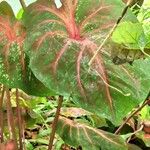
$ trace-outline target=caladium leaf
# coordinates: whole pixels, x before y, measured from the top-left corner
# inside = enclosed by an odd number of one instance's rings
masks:
[[[66,143],[72,146],[76,147],[81,146],[83,150],[88,150],[90,145],[90,150],[100,150],[98,149],[105,150],[111,150],[109,149],[116,150],[128,150],[127,146],[124,141],[120,136],[114,135],[110,133],[103,131],[102,130],[93,128],[84,124],[77,123],[69,119],[62,117],[60,117],[57,128],[57,132],[64,141]]]
[[[44,0],[39,0],[28,7],[24,15],[24,21],[28,29],[28,36],[24,45],[27,53],[30,58],[30,67],[38,79],[57,94],[62,95],[72,95],[73,99],[78,106],[88,110],[109,119],[115,123],[120,123],[123,117],[137,105],[146,98],[150,86],[148,73],[150,68],[148,67],[143,70],[139,68],[139,64],[142,67],[150,64],[149,59],[142,62],[135,62],[133,67],[128,65],[124,66],[115,66],[111,61],[109,54],[109,52],[112,48],[112,44],[106,44],[101,51],[101,53],[97,55],[92,65],[92,69],[89,71],[88,63],[91,58],[102,42],[102,41],[111,29],[120,15],[124,6],[120,0],[71,0],[73,1],[62,0],[62,6],[58,8],[53,0],[52,1]],[[131,20],[134,22],[138,21],[129,10],[124,20]]]
[[[1,12],[0,13],[0,36],[1,34],[0,41],[0,71],[1,81],[7,82],[7,84],[13,85],[13,81],[14,82],[20,81],[22,77],[21,76],[22,74],[25,70],[25,65],[23,48],[22,48],[26,33],[25,34],[25,29],[20,22],[16,21],[14,15],[12,10],[11,12],[11,8],[6,2],[2,2],[0,5],[1,8],[3,8]]]
[[[28,67],[28,63],[27,58],[24,53],[23,46],[24,41],[26,36],[26,30],[24,26],[23,26],[21,22],[16,20],[12,10],[10,6],[5,2],[1,2],[0,5],[0,83],[6,85],[10,88],[20,88],[27,92],[27,93],[35,95],[40,95],[38,96],[44,95],[44,91],[46,94],[51,93],[41,82],[37,80],[31,71]]]
[[[3,1],[2,0],[0,7],[0,14],[2,15],[11,16],[9,17],[14,17],[14,14],[12,9],[8,4],[7,2]]]

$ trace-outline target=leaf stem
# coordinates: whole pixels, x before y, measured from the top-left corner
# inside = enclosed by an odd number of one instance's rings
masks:
[[[8,125],[10,134],[10,138],[14,140],[16,144],[16,148],[17,148],[16,150],[18,150],[16,134],[15,127],[14,117],[12,108],[11,103],[10,92],[8,88],[6,88],[6,98],[7,112]]]
[[[24,11],[26,9],[26,5],[24,1],[25,0],[19,0],[21,5]]]
[[[145,102],[134,111],[130,114],[122,124],[115,132],[115,134],[119,134],[121,130],[128,121],[134,116],[142,109],[148,104],[150,103],[150,97],[149,99],[144,101]]]
[[[54,138],[55,137],[56,129],[59,117],[61,108],[62,106],[63,100],[63,96],[59,96],[58,102],[58,106],[56,112],[54,120],[52,124],[52,129],[50,137],[48,150],[52,150]]]
[[[16,98],[17,112],[18,123],[19,135],[19,143],[20,147],[19,150],[23,150],[23,144],[22,140],[23,136],[22,121],[21,114],[21,110],[19,102],[19,92],[17,88],[16,90]]]
[[[1,92],[0,103],[0,143],[4,142],[4,140],[3,137],[4,139],[3,134],[3,130],[4,126],[3,119],[4,121],[3,116],[3,102],[5,90],[3,85],[2,87],[2,92],[1,90],[2,94]]]

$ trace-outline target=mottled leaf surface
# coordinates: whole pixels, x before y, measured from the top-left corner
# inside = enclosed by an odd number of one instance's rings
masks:
[[[109,52],[113,49],[113,45],[108,43],[103,48],[100,53],[95,59],[91,69],[89,70],[88,62],[91,58],[102,42],[102,41],[111,29],[117,19],[120,15],[124,6],[123,3],[118,0],[107,1],[95,0],[74,0],[70,1],[64,0],[62,2],[63,6],[58,9],[53,1],[39,0],[37,2],[29,6],[26,13],[24,15],[24,20],[25,24],[28,28],[28,35],[25,44],[26,53],[30,58],[30,67],[37,78],[56,94],[61,95],[71,95],[76,105],[97,114],[97,115],[105,117],[117,124],[121,122],[124,116],[142,101],[145,99],[150,89],[149,75],[150,67],[149,69],[150,62],[147,58],[145,61],[141,60],[134,62],[133,66],[128,65],[120,66],[113,65]],[[138,22],[129,9],[124,20],[132,21],[132,23]]]
[[[26,30],[24,26],[22,25],[21,21],[17,21],[11,8],[5,1],[0,3],[0,83],[4,84],[10,88],[20,88],[25,91],[29,94],[35,95],[39,95],[39,96],[51,93],[41,82],[37,80],[31,71],[28,67],[28,61],[26,57],[24,52],[23,45],[26,35]]]
[[[84,124],[77,123],[73,121],[63,117],[60,117],[59,122],[57,128],[57,132],[64,141],[66,143],[72,146],[76,147],[81,146],[83,150],[105,150],[128,150],[127,146],[124,141],[120,136],[114,135],[110,133],[103,131],[102,130],[93,128]]]

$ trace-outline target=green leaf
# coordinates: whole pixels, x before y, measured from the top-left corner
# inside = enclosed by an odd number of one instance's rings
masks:
[[[22,22],[16,21],[16,20],[14,16],[9,14],[13,14],[13,12],[9,13],[5,13],[8,12],[2,11],[0,15],[0,36],[1,34],[0,43],[0,82],[10,86],[10,88],[17,85],[22,79],[22,75],[25,70],[25,66],[24,53],[22,49],[23,43],[23,41],[25,37],[25,29],[21,23]],[[0,8],[1,6],[4,10],[6,9],[2,7],[5,6],[3,5],[4,3],[7,7],[6,8],[11,8],[6,2],[2,3],[0,3]]]
[[[14,17],[14,15],[13,11],[11,7],[6,1],[2,1],[0,4],[0,15],[6,15],[10,17]]]
[[[116,150],[126,150],[128,149],[127,146],[121,137],[116,135],[111,134],[101,130],[90,127],[83,124],[75,123],[74,121],[61,117],[59,120],[59,122],[57,128],[57,132],[64,141],[66,143],[72,146],[76,147],[80,146],[85,150],[89,150],[89,144],[90,146],[90,150],[100,150],[98,149],[105,150],[111,150],[109,149]]]
[[[139,132],[135,135],[144,142],[147,147],[150,147],[150,138],[149,133],[146,133],[142,131],[140,132]]]
[[[49,128],[47,129],[42,129],[39,131],[38,138],[41,138],[45,136],[49,136],[49,135],[51,131],[51,129]]]
[[[47,146],[38,146],[33,150],[47,150]]]
[[[142,23],[144,31],[147,41],[146,45],[147,44],[146,46],[149,48],[150,48],[150,20],[149,22],[150,14],[150,8],[147,6],[143,7],[145,8],[141,8],[141,10],[138,16],[139,21]]]
[[[139,60],[134,63],[133,66],[128,65],[121,66],[117,66],[112,63],[109,52],[114,47],[109,43],[104,46],[100,54],[98,53],[90,71],[87,64],[111,29],[112,26],[120,15],[124,6],[119,0],[107,1],[94,0],[92,4],[93,9],[89,9],[91,6],[91,1],[89,0],[83,2],[83,0],[79,0],[77,4],[64,0],[62,7],[58,9],[53,1],[39,0],[31,5],[30,5],[24,15],[24,21],[28,30],[28,35],[24,45],[27,54],[30,58],[30,67],[37,78],[47,87],[56,94],[60,95],[69,96],[71,95],[77,106],[94,113],[95,114],[107,118],[116,124],[120,124],[125,115],[129,112],[147,97],[147,95],[150,89],[150,76],[149,74],[150,70],[149,66],[150,62],[148,59],[143,61]],[[135,23],[137,20],[129,10],[125,19],[128,21],[132,19]],[[95,31],[103,26],[107,28],[102,28],[99,33]],[[85,11],[84,15],[88,17],[82,19],[82,14]],[[111,22],[113,23],[108,22],[108,17]],[[95,26],[91,28],[90,24]],[[109,26],[105,26],[107,22]],[[96,10],[99,13],[95,14]],[[75,15],[69,15],[73,13]],[[104,11],[99,11],[99,9]]]
[[[122,64],[126,62],[132,63],[135,59],[144,58],[142,57],[150,56],[149,35],[148,21],[145,20],[147,20],[146,13],[144,14],[143,12],[143,16],[141,15],[143,11],[142,9],[140,16],[138,17],[143,19],[140,19],[140,23],[124,22],[120,23],[117,28],[114,32],[112,36],[112,40],[115,44],[114,43],[114,47],[112,50],[112,54],[113,62],[116,64]]]
[[[140,116],[139,117],[142,121],[143,123],[143,121],[150,120],[150,110],[149,106],[145,106],[140,112]]]
[[[28,66],[28,60],[24,52],[23,45],[26,35],[26,30],[21,21],[16,20],[16,19],[10,6],[5,2],[1,2],[0,5],[0,56],[0,83],[4,84],[10,88],[19,88],[23,90],[29,94],[34,95],[42,96],[45,95],[52,94],[50,90],[43,85],[39,80],[37,80],[31,71]]]
[[[16,17],[18,20],[22,19],[22,16],[24,11],[25,10],[21,9],[20,10],[18,13]]]
[[[37,138],[39,139],[30,139],[29,141],[32,143],[37,143],[41,144],[48,145],[49,141],[49,140],[41,138]]]
[[[97,127],[108,126],[105,119],[100,117],[85,110],[81,108],[71,107],[63,107],[61,108],[61,112],[60,114],[65,117],[70,118],[76,119],[76,121],[80,122],[79,120],[80,118],[81,122],[86,121],[89,125],[89,123],[93,125],[95,127]],[[85,119],[83,118],[84,116],[85,118]]]
[[[144,32],[141,24],[139,23],[125,22],[123,22],[119,24],[117,28],[113,33],[112,37],[112,41],[116,42],[114,43],[122,44],[126,47],[128,47],[128,49],[140,49],[140,44],[139,46],[140,42],[139,44],[141,38],[145,38]]]
[[[34,148],[32,144],[27,140],[25,140],[25,145],[28,150],[33,150]]]
[[[67,106],[65,109],[65,107],[61,109],[61,115],[66,116],[64,117],[78,118],[79,117],[93,115],[91,113],[84,110],[84,109],[72,107],[67,108]]]

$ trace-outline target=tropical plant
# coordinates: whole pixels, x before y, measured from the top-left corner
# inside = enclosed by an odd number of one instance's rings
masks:
[[[150,67],[149,52],[150,47],[149,42],[150,40],[149,35],[146,31],[146,25],[141,23],[130,9],[130,7],[135,4],[127,2],[127,6],[121,0],[62,0],[59,7],[55,0],[38,0],[27,7],[23,1],[21,1],[23,8],[20,12],[17,19],[8,3],[4,1],[0,3],[0,82],[4,85],[2,89],[1,109],[4,95],[6,94],[7,100],[7,108],[9,120],[13,120],[10,100],[9,88],[16,88],[16,101],[18,109],[18,118],[20,118],[20,113],[18,89],[22,90],[28,94],[35,96],[43,96],[47,97],[54,96],[59,96],[58,100],[59,102],[58,106],[52,127],[49,149],[51,149],[56,129],[58,135],[62,138],[64,142],[74,147],[80,146],[86,150],[89,144],[93,150],[99,149],[106,150],[111,148],[113,150],[126,150],[130,147],[121,136],[106,132],[83,123],[76,123],[65,116],[61,116],[59,120],[58,119],[63,101],[63,97],[70,97],[76,106],[81,108],[100,118],[104,118],[109,120],[116,126],[120,125],[127,114],[134,108],[146,99],[150,90]],[[12,122],[10,131],[15,135],[13,124]],[[23,149],[20,139],[20,149]],[[21,139],[22,133],[19,134]],[[147,100],[144,107],[148,102]],[[21,123],[19,129],[21,129]]]

